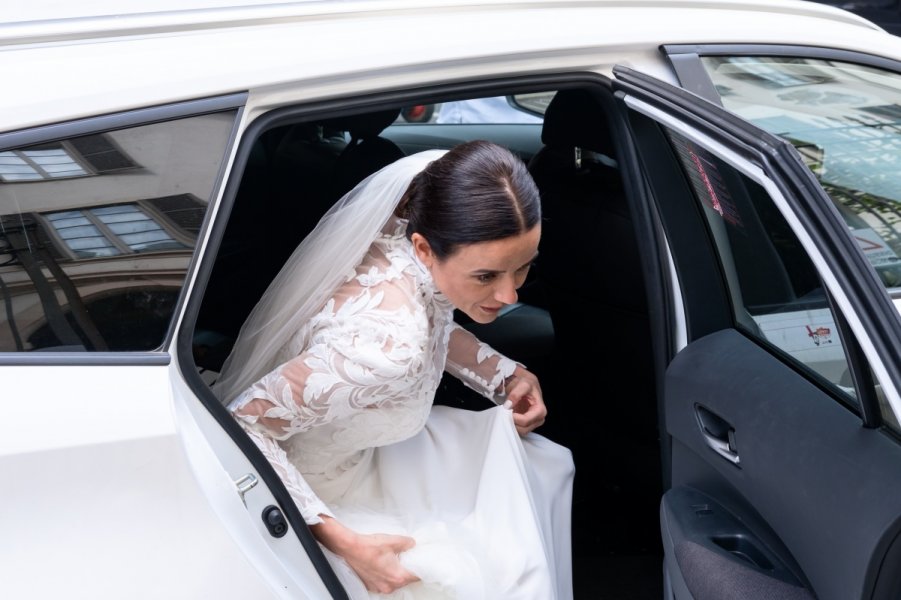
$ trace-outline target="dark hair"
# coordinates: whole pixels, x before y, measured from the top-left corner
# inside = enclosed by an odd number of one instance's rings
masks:
[[[462,245],[502,239],[530,231],[541,219],[539,192],[523,160],[504,147],[488,141],[476,140],[457,145],[414,177],[399,207],[399,216],[409,219],[406,234],[409,239],[414,232],[425,237],[439,261],[451,255]]]

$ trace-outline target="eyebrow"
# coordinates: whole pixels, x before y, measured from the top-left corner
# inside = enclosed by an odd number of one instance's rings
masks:
[[[497,274],[501,273],[504,271],[484,269],[480,269],[471,272],[472,275]],[[538,258],[539,252],[536,252],[528,261],[517,267],[517,271],[518,270],[530,265]]]

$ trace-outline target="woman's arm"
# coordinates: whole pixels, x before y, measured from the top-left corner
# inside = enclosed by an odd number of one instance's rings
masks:
[[[520,435],[524,435],[543,424],[547,413],[539,383],[537,377],[523,366],[504,356],[477,338],[471,333],[457,324],[450,335],[446,371],[457,377],[466,385],[497,403],[502,403],[514,411],[514,422]]]
[[[315,495],[294,465],[289,461],[284,451],[273,438],[239,419],[245,430],[273,466],[285,485],[317,540],[332,552],[342,557],[361,579],[368,590],[387,594],[419,579],[400,564],[398,554],[413,547],[415,543],[412,537],[382,534],[359,534],[340,523],[322,501]],[[261,410],[261,406],[254,407],[253,403],[263,399],[254,399],[247,403],[251,410]]]
[[[383,534],[360,534],[348,528],[332,517],[324,515],[321,523],[310,526],[311,531],[320,543],[334,553],[342,557],[361,579],[368,590],[385,594],[392,592],[401,587],[420,579],[405,569],[399,561],[398,553],[411,549],[415,544],[415,539],[406,536]]]
[[[278,442],[358,410],[378,409],[379,395],[371,392],[374,385],[403,379],[406,369],[404,362],[381,347],[361,351],[359,343],[352,347],[358,351],[352,360],[341,347],[342,341],[331,344],[319,342],[259,380],[230,405],[230,410],[278,473],[317,540],[324,546],[347,561],[369,590],[386,593],[419,579],[400,565],[397,554],[414,546],[416,541],[406,536],[357,533],[337,521],[332,513],[313,491]],[[363,383],[351,379],[349,373],[370,373]],[[389,347],[400,347],[388,338]],[[386,338],[380,338],[380,343],[386,343]],[[366,324],[366,331],[374,329]]]

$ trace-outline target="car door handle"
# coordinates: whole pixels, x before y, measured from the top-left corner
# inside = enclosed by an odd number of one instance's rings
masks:
[[[733,464],[738,465],[740,461],[735,440],[735,430],[730,423],[703,406],[696,404],[695,409],[698,423],[705,443],[718,454]]]

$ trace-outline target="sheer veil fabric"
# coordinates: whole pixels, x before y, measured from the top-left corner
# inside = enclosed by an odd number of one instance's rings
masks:
[[[322,548],[351,600],[572,600],[570,516],[573,472],[571,451],[533,432],[522,437],[516,432],[511,410],[500,405],[479,412],[431,405],[447,357],[445,328],[435,325],[431,336],[444,341],[439,361],[422,370],[420,395],[415,384],[404,386],[412,395],[390,396],[395,406],[366,407],[348,413],[358,426],[332,422],[281,440],[275,450],[290,461],[337,519],[360,533],[395,533],[414,537],[416,546],[400,555],[401,562],[422,580],[386,595],[369,592],[344,559]],[[438,150],[409,155],[367,178],[330,210],[291,256],[249,316],[213,390],[222,402],[235,409],[241,394],[309,346],[307,322],[318,322],[337,288],[348,283],[389,220],[414,175],[446,152]],[[367,438],[353,466],[330,479],[301,468],[306,456],[342,452],[341,441],[359,437]],[[451,306],[416,294],[436,323],[452,324]],[[412,265],[408,241],[398,233],[398,255],[385,268],[394,269]],[[386,439],[366,423],[376,423],[390,433]],[[422,420],[417,417],[419,399],[424,410]],[[349,427],[366,428],[349,436]],[[372,352],[384,353],[381,345]],[[478,354],[495,355],[486,349]]]
[[[378,171],[361,182],[329,210],[291,255],[246,319],[212,389],[220,401],[225,405],[251,384],[280,363],[283,358],[294,356],[307,340],[293,338],[305,322],[312,318],[340,284],[348,278],[396,207],[413,177],[430,163],[445,154],[446,150],[429,150],[407,156]]]

